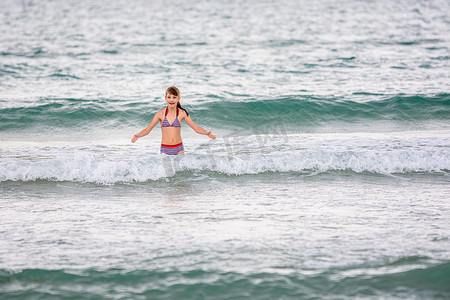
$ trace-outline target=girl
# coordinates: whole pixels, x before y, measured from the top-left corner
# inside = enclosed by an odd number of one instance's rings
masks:
[[[148,135],[158,122],[161,122],[162,135],[161,150],[160,152],[169,155],[177,155],[184,152],[181,136],[181,121],[184,119],[189,126],[197,133],[206,135],[212,139],[217,137],[210,131],[208,131],[198,126],[193,122],[188,113],[180,104],[180,94],[179,89],[173,86],[166,89],[165,99],[167,103],[167,107],[158,111],[155,115],[149,126],[140,132],[134,135],[131,141],[133,143],[142,137]]]

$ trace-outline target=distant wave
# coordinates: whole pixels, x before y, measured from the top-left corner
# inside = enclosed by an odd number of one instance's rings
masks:
[[[213,114],[227,125],[236,127],[242,124],[244,128],[251,124],[263,122],[267,119],[280,118],[286,124],[291,124],[301,127],[316,126],[332,122],[363,122],[377,120],[384,120],[405,121],[439,119],[449,119],[450,113],[450,94],[441,94],[433,96],[392,96],[374,100],[372,95],[366,95],[371,100],[359,101],[337,98],[322,98],[311,96],[289,96],[261,101],[232,102],[216,101],[202,107],[195,107],[195,112],[202,116]]]
[[[313,126],[322,126],[330,122],[359,123],[371,122],[375,120],[404,121],[410,122],[434,120],[449,120],[450,112],[450,94],[440,94],[433,96],[396,96],[386,97],[374,100],[372,95],[366,96],[373,100],[359,101],[337,98],[322,98],[311,96],[289,96],[272,99],[262,100],[229,101],[216,96],[212,102],[201,102],[194,105],[185,105],[194,119],[201,119],[203,123],[220,128],[229,128],[233,129],[246,128],[257,123],[263,123],[268,119],[278,118],[282,119],[284,123],[297,128],[307,128]],[[67,128],[87,126],[98,124],[113,124],[117,126],[143,126],[149,123],[154,113],[164,107],[163,103],[134,103],[118,100],[50,99],[45,101],[0,109],[0,131],[15,130],[28,126],[35,126],[41,128],[51,128],[58,127]],[[358,93],[358,98],[364,97],[364,93]]]
[[[26,269],[18,271],[0,270],[0,282],[5,289],[0,295],[21,298],[46,298],[50,292],[53,297],[78,298],[82,289],[84,298],[98,298],[98,294],[103,297],[184,299],[187,295],[194,296],[199,292],[200,298],[213,299],[225,299],[239,297],[244,295],[248,298],[256,299],[264,295],[263,299],[275,299],[283,295],[295,298],[315,299],[326,298],[331,294],[340,299],[366,298],[375,295],[379,298],[400,299],[411,298],[431,299],[429,298],[446,299],[450,296],[449,282],[450,262],[443,262],[429,265],[425,264],[414,265],[414,262],[399,269],[389,265],[374,266],[354,266],[344,269],[332,268],[328,270],[297,270],[290,268],[280,268],[280,273],[273,270],[261,270],[260,272],[246,273],[227,271],[195,269],[190,270],[168,269],[143,270],[105,269],[100,270],[88,269],[71,271],[67,270]]]

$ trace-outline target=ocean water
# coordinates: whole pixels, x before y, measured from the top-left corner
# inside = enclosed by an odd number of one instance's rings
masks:
[[[450,299],[450,3],[446,1],[210,1],[5,1],[0,10],[0,299]],[[133,145],[130,137],[147,126],[156,111],[164,107],[164,91],[173,84],[182,90],[182,104],[197,124],[216,133],[216,141],[194,133],[185,122],[181,125],[186,154],[174,157],[159,154],[161,135],[159,127]]]

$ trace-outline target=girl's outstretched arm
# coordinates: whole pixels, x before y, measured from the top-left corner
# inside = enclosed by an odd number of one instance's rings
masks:
[[[147,128],[138,133],[133,135],[133,137],[131,141],[133,143],[137,141],[140,138],[149,134],[150,132],[156,125],[160,120],[160,116],[161,112],[160,111],[156,113],[152,121]]]
[[[191,116],[186,116],[184,119],[189,126],[197,133],[206,135],[212,139],[216,139],[216,137],[211,131],[211,130],[208,131],[195,124],[190,117]]]

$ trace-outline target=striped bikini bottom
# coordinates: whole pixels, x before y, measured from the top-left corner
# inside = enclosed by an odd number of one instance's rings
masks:
[[[161,144],[161,149],[160,153],[163,153],[169,155],[178,155],[179,153],[184,151],[184,148],[182,143],[178,143],[180,144],[173,145],[169,145]]]

